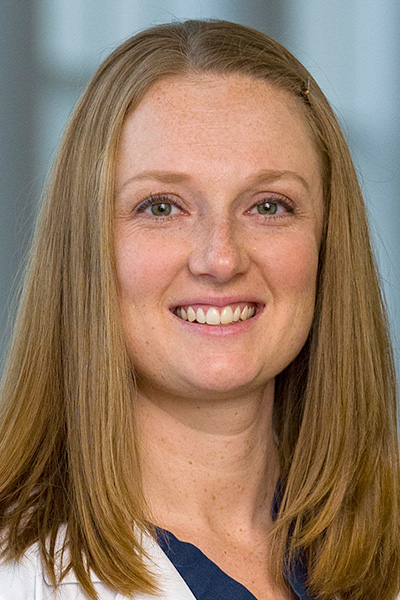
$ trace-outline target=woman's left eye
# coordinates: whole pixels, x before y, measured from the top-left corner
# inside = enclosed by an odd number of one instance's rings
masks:
[[[289,204],[289,203],[282,200],[264,199],[264,200],[256,204],[249,212],[253,214],[257,213],[261,215],[268,215],[272,216],[284,214],[293,212],[293,208]]]

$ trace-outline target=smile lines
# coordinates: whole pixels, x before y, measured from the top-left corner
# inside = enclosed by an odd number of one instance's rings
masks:
[[[185,309],[184,307],[178,307],[174,312],[175,315],[184,321],[195,322],[202,324],[213,325],[228,325],[252,318],[256,314],[256,309],[254,305],[249,306],[245,305],[242,309],[239,305],[234,309],[230,306],[225,306],[220,311],[215,307],[209,307],[206,313],[200,306],[196,311],[193,307],[189,306]]]

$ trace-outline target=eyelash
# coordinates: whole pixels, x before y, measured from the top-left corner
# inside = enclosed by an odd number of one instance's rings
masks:
[[[183,212],[185,210],[174,200],[172,200],[164,194],[159,194],[155,195],[153,194],[140,203],[135,212],[140,214],[144,213],[147,208],[157,204],[170,204],[177,208]],[[256,202],[247,212],[251,211],[258,206],[260,206],[268,202],[271,204],[276,204],[286,209],[288,213],[292,214],[296,211],[293,205],[286,197],[278,195],[274,195],[270,196],[265,196],[260,202]],[[166,220],[174,217],[175,215],[158,216],[152,215],[157,220]],[[281,215],[269,215],[270,219],[275,218],[281,218]]]

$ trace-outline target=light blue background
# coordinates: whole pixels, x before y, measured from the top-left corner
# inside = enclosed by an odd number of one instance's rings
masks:
[[[138,0],[1,0],[0,9],[0,345],[0,355],[7,338],[6,318],[14,311],[13,292],[16,288],[17,274],[30,237],[40,191],[66,121],[87,80],[101,61],[123,39],[150,25],[178,18],[222,18],[252,26],[270,35],[288,47],[309,69],[330,100],[338,116],[350,145],[365,195],[391,321],[397,365],[399,369],[400,311],[400,121],[399,117],[400,79],[400,2],[396,0],[286,0],[167,0],[156,2]]]

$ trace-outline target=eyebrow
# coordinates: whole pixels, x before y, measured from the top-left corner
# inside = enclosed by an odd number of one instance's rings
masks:
[[[119,194],[124,190],[126,186],[135,181],[150,180],[155,180],[164,183],[180,183],[189,181],[192,177],[188,174],[179,172],[174,172],[159,170],[148,170],[139,173],[129,178],[122,184],[117,193]],[[255,186],[260,184],[274,181],[282,179],[293,179],[297,181],[309,192],[310,187],[306,179],[294,171],[288,170],[282,170],[264,169],[246,179],[246,184],[250,186]]]

